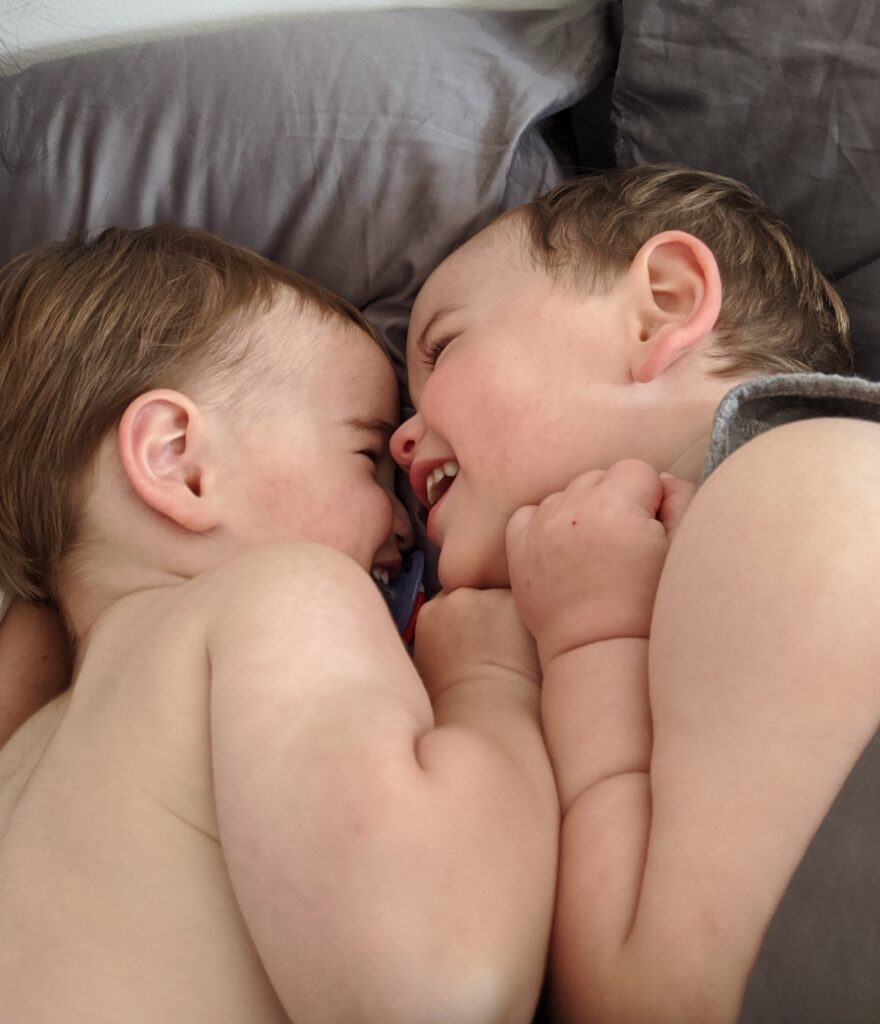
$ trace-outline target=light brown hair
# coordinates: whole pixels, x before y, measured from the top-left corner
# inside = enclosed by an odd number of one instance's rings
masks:
[[[805,251],[795,244],[784,224],[741,183],[720,175],[668,165],[650,165],[572,179],[524,208],[532,256],[551,273],[592,289],[607,289],[631,263],[641,246],[651,237],[666,230],[682,230],[702,240],[714,253],[722,279],[722,307],[716,326],[715,374],[719,377],[808,371],[850,374],[854,369],[848,317],[842,300]]]
[[[62,560],[76,542],[82,481],[103,439],[138,395],[158,387],[181,388],[202,373],[216,383],[248,356],[248,328],[258,314],[269,310],[281,287],[295,294],[301,306],[320,317],[344,317],[385,348],[377,332],[355,308],[315,283],[244,248],[199,230],[162,225],[138,230],[108,229],[95,238],[44,246],[17,258],[0,270],[0,588],[15,598],[46,601],[53,597],[53,581]]]

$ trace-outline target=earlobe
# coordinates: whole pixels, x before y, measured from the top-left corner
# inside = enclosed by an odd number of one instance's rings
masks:
[[[636,383],[648,383],[657,379],[678,359],[695,348],[715,327],[721,307],[722,293],[720,274],[714,255],[705,244],[694,236],[682,231],[667,231],[654,236],[640,248],[628,272],[636,292],[636,333],[630,366],[632,378]]]
[[[199,408],[186,396],[173,390],[163,389],[145,393],[130,403],[121,419],[118,430],[118,447],[121,464],[132,487],[140,499],[151,508],[188,531],[203,533],[217,525],[211,493],[205,493],[209,476],[207,425]]]

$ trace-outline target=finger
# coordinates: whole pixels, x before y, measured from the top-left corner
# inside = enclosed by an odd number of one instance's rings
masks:
[[[516,510],[508,522],[506,530],[506,547],[509,557],[514,547],[518,546],[520,540],[528,529],[538,510],[538,505],[525,505]]]
[[[662,474],[660,478],[663,488],[663,497],[657,517],[663,525],[670,537],[674,534],[681,522],[688,507],[696,492],[696,486],[689,481],[666,474]]]
[[[607,470],[599,487],[611,491],[632,505],[649,518],[657,517],[664,495],[664,488],[657,471],[647,463],[640,460],[629,459],[616,462]]]

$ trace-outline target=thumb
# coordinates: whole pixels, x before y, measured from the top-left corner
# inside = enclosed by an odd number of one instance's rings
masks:
[[[696,492],[696,486],[689,481],[664,473],[659,475],[663,486],[663,495],[657,517],[665,528],[668,536],[672,537],[680,524],[688,507]]]
[[[522,539],[527,531],[538,510],[538,505],[526,505],[521,507],[511,516],[506,529],[506,545],[509,560],[515,549],[519,547]]]

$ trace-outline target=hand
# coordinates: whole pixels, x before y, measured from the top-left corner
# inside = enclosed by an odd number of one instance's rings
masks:
[[[540,669],[534,642],[520,618],[510,590],[480,590],[463,588],[450,593],[441,593],[422,607],[416,625],[414,661],[432,700],[459,682],[474,680],[476,676],[504,674],[524,679],[537,685],[540,680]]]
[[[551,495],[538,506],[522,506],[509,521],[507,532],[507,549],[512,589],[523,621],[537,641],[542,664],[570,649],[603,639],[648,636],[655,595],[672,533],[682,518],[694,492],[693,485],[667,475],[660,477],[651,466],[635,460],[624,460],[605,470],[590,471],[576,478],[564,491]]]

